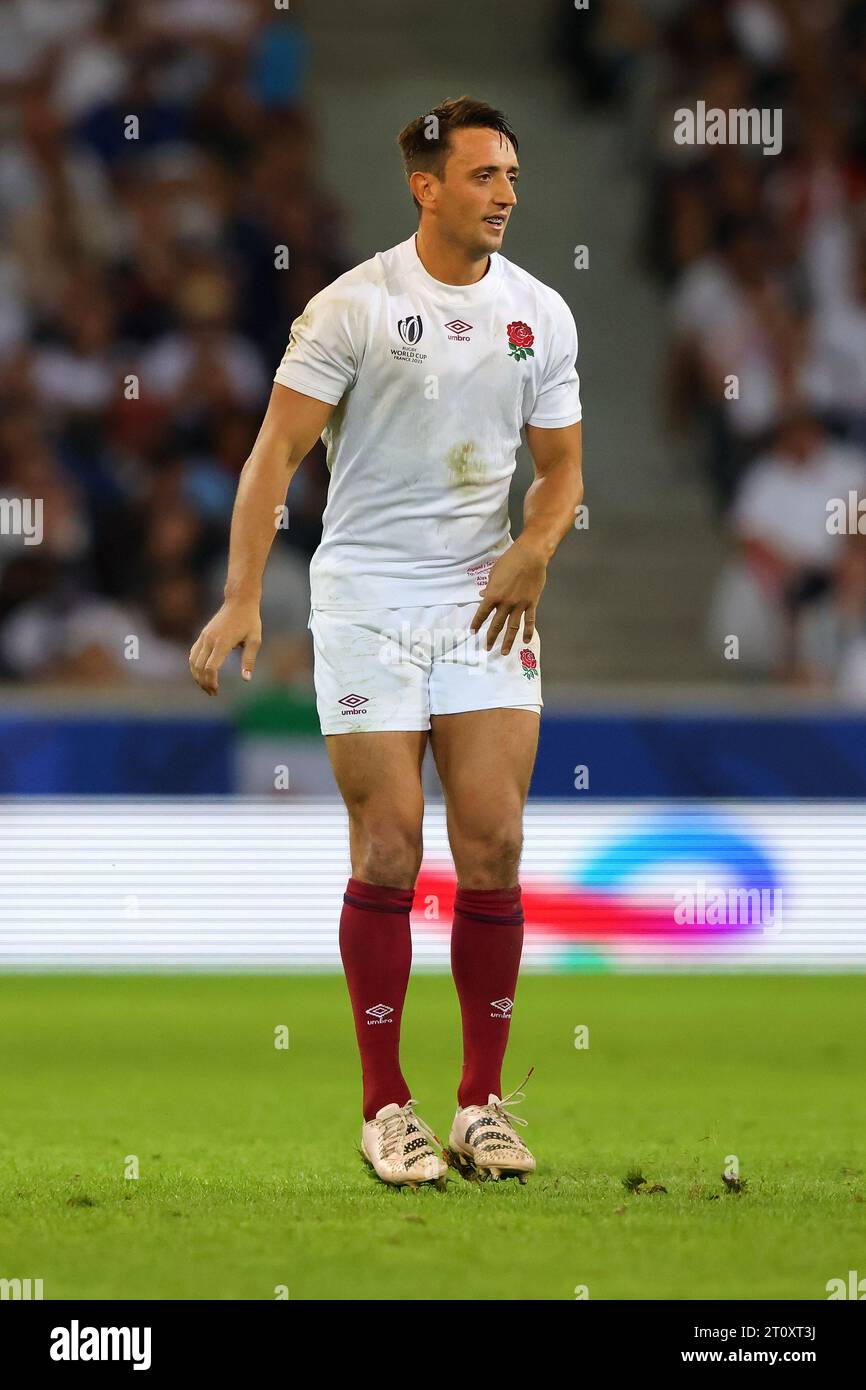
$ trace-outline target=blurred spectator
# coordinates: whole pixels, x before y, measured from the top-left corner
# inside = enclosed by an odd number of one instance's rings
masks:
[[[273,0],[257,0],[258,9],[262,22],[251,45],[249,82],[252,98],[265,109],[284,110],[296,107],[301,100],[309,57],[309,43],[301,27],[296,23],[276,14]]]
[[[234,304],[230,279],[222,269],[202,263],[190,265],[177,290],[177,327],[162,335],[143,355],[140,365],[142,393],[156,398],[181,425],[198,416],[234,407],[259,408],[266,402],[269,379],[266,366],[256,348],[232,328]]]
[[[717,651],[729,635],[737,636],[743,667],[806,683],[830,680],[833,657],[826,638],[827,618],[850,600],[849,548],[851,497],[866,498],[866,453],[832,440],[811,413],[801,408],[787,417],[771,450],[754,461],[739,489],[729,518],[738,553],[721,579],[711,622],[711,639]],[[845,529],[840,532],[833,521],[832,506],[845,510]]]
[[[8,673],[32,681],[56,680],[116,685],[129,680],[178,680],[188,675],[188,651],[196,635],[201,600],[195,578],[183,570],[155,575],[141,605],[123,605],[81,593],[73,597],[55,591],[20,606],[0,633],[0,658]]]
[[[670,390],[676,403],[701,404],[712,433],[711,473],[719,501],[728,504],[743,467],[777,422],[795,376],[796,321],[779,282],[767,269],[767,233],[759,223],[730,220],[719,227],[718,249],[695,261],[684,274],[674,298]]]
[[[844,437],[866,448],[866,240],[860,247],[853,295],[814,319],[812,326],[804,378],[804,383],[812,403]]]

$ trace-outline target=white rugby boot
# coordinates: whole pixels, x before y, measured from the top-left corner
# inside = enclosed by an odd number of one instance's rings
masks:
[[[432,1183],[444,1189],[447,1165],[441,1154],[441,1144],[434,1132],[413,1110],[414,1100],[410,1099],[401,1107],[393,1102],[379,1109],[374,1118],[364,1123],[361,1138],[361,1153],[382,1181],[394,1185],[406,1185],[414,1188],[423,1183]]]
[[[506,1103],[520,1104],[525,1097],[521,1091],[516,1090],[502,1099],[489,1092],[487,1105],[472,1105],[457,1109],[449,1138],[449,1148],[466,1176],[471,1176],[473,1168],[478,1178],[495,1180],[516,1176],[523,1185],[536,1167],[535,1158],[514,1129],[514,1125],[527,1125],[527,1120],[506,1110]]]

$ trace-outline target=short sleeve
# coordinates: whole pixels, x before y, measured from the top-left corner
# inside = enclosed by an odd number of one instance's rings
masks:
[[[546,363],[538,391],[526,423],[545,428],[564,428],[581,420],[582,412],[576,363],[578,348],[577,330],[572,313],[564,300],[559,299],[557,312],[551,316],[551,339]]]
[[[357,339],[357,305],[349,296],[335,294],[331,286],[311,299],[303,312],[293,322],[286,351],[273,378],[275,382],[322,401],[336,405],[356,379],[359,362]]]

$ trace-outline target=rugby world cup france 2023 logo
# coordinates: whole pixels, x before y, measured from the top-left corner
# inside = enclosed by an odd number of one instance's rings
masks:
[[[414,346],[421,340],[423,332],[423,325],[420,315],[412,315],[399,320],[397,326],[402,341],[408,346]]]

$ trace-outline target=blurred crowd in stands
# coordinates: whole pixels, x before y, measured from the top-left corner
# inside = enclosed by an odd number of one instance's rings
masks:
[[[668,353],[663,391],[670,434],[686,434],[703,466],[707,489],[730,536],[732,557],[718,588],[709,630],[716,651],[728,634],[740,638],[740,669],[818,688],[833,687],[866,701],[866,538],[853,527],[836,534],[826,508],[833,499],[866,499],[866,0],[610,0],[589,10],[582,30],[563,12],[562,40],[583,101],[625,112],[628,154],[646,182],[646,213],[637,251],[668,293]],[[707,110],[782,112],[782,144],[778,154],[764,154],[761,144],[676,142],[676,111],[697,111],[701,101]]]
[[[301,0],[150,0],[0,0],[0,499],[42,498],[44,538],[38,546],[0,526],[0,680],[108,682],[187,676],[188,647],[221,600],[228,523],[238,474],[254,440],[292,321],[313,294],[348,267],[341,210],[319,183],[315,132],[303,98],[309,56]],[[557,52],[569,64],[581,103],[625,115],[626,154],[646,182],[646,214],[636,248],[669,296],[668,354],[663,393],[668,428],[690,439],[732,547],[710,619],[712,643],[738,637],[740,670],[866,697],[866,536],[857,532],[857,501],[866,495],[866,0],[594,0],[575,24],[573,0],[563,0]],[[263,664],[286,681],[308,681],[307,564],[318,539],[328,474],[319,445],[289,490],[289,527],[278,532],[265,576]],[[675,112],[705,108],[782,111],[782,151],[768,156],[758,144],[677,144]],[[826,504],[854,493],[853,527],[831,530]]]
[[[309,54],[297,0],[287,10],[264,0],[3,0],[0,57],[0,497],[43,499],[43,541],[0,533],[0,679],[99,683],[188,677],[188,650],[201,625],[222,601],[228,524],[237,478],[256,435],[293,319],[312,295],[348,267],[340,210],[318,182],[315,133],[303,97]],[[304,683],[308,666],[308,560],[318,541],[328,475],[320,445],[291,484],[287,527],[277,532],[262,601],[271,676]]]

